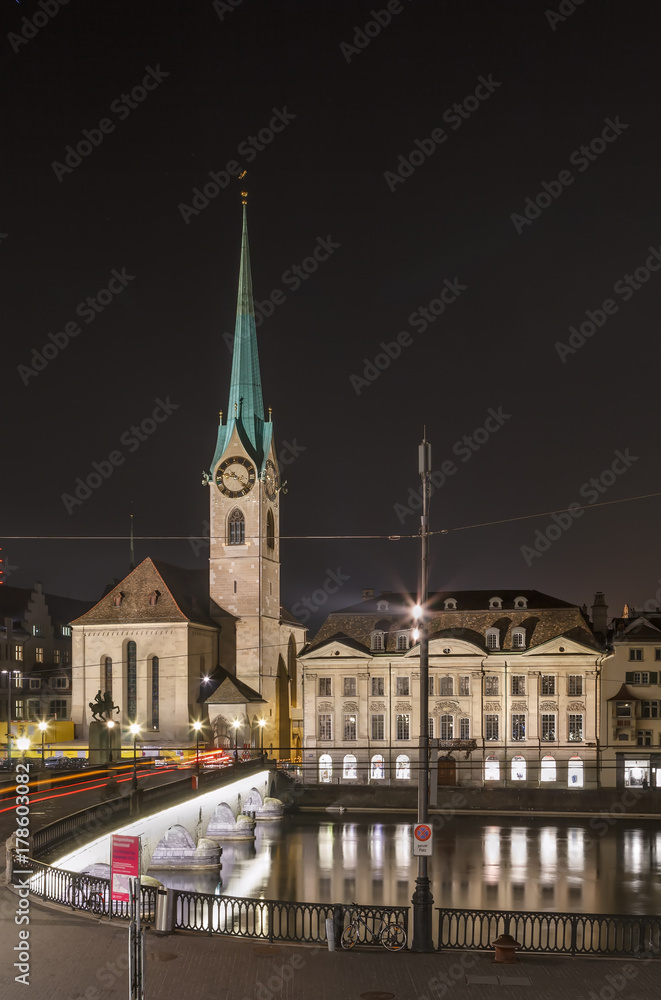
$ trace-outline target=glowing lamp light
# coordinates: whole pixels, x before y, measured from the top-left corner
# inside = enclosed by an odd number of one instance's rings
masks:
[[[259,721],[258,719],[258,724],[261,728],[265,727],[266,723],[266,720],[262,719],[260,719]]]
[[[414,641],[418,641],[420,636],[420,632],[417,628],[412,631],[412,636]]]
[[[139,734],[140,730],[140,726],[136,723],[134,723],[129,726],[129,732],[130,732],[132,736],[136,737]]]
[[[196,732],[200,731],[202,727],[202,723],[198,720],[193,723],[193,728]]]
[[[107,721],[107,727],[110,729],[114,728],[115,723],[114,720],[111,719]]]
[[[18,749],[22,751],[27,751],[30,746],[30,742],[29,738],[25,737],[17,738],[16,744]]]
[[[45,732],[49,725],[45,722],[43,721],[38,723],[38,728],[42,733]]]
[[[239,720],[234,720],[232,724],[236,731],[240,726],[241,724]]]
[[[416,604],[413,609],[413,617],[417,620],[421,619],[423,613],[422,608],[420,604]]]

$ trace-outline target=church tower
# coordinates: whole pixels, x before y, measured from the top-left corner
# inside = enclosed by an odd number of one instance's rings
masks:
[[[210,493],[210,598],[236,618],[235,662],[233,666],[237,677],[275,707],[280,635],[279,477],[271,414],[265,420],[257,345],[247,226],[246,197],[243,192],[243,224],[237,306],[228,409],[225,419],[221,411],[216,449],[212,460],[208,482]]]

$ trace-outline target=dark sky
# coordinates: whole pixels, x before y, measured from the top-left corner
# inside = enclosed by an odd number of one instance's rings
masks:
[[[658,318],[661,295],[661,265],[658,14],[655,5],[588,0],[562,19],[547,14],[571,3],[414,0],[386,5],[331,0],[316,2],[124,0],[67,3],[2,0],[3,172],[0,249],[2,271],[4,460],[2,503],[7,582],[92,599],[128,566],[127,542],[79,540],[79,536],[125,535],[132,501],[137,535],[184,536],[183,540],[137,541],[137,551],[188,566],[205,566],[206,551],[185,541],[204,532],[209,497],[199,482],[214,453],[218,409],[226,409],[231,358],[224,335],[233,330],[240,236],[239,184],[234,178],[193,215],[193,195],[233,161],[248,169],[250,236],[255,297],[280,301],[258,329],[265,404],[271,406],[289,490],[282,504],[282,535],[415,534],[418,514],[405,510],[418,487],[417,448],[425,424],[437,475],[431,510],[432,529],[454,529],[584,504],[592,508],[556,527],[549,516],[451,532],[432,542],[432,589],[534,588],[580,604],[604,590],[612,613],[655,598],[661,572],[658,532],[660,497],[598,507],[594,503],[658,492]],[[284,600],[291,606],[316,593],[319,615],[358,600],[362,589],[416,588],[418,541],[310,541],[304,537],[282,543]],[[65,502],[97,462],[110,475],[81,503]],[[329,241],[333,252],[297,286],[291,269]],[[166,420],[150,425],[157,399],[173,404]],[[99,313],[83,304],[113,282]],[[326,602],[324,587],[333,572],[344,583]],[[129,429],[146,421],[150,432],[137,442]],[[570,328],[588,324],[570,352]]]

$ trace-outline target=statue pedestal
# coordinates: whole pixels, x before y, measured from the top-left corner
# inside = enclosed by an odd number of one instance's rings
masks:
[[[116,761],[120,761],[121,751],[121,727],[117,723],[110,729],[105,722],[93,721],[89,723],[89,760],[91,765],[98,766],[104,766],[108,764],[111,758]]]

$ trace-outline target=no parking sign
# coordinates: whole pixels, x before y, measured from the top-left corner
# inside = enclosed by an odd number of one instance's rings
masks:
[[[432,827],[428,824],[416,824],[413,831],[414,843],[414,847],[413,852],[414,856],[430,856],[432,853]]]

